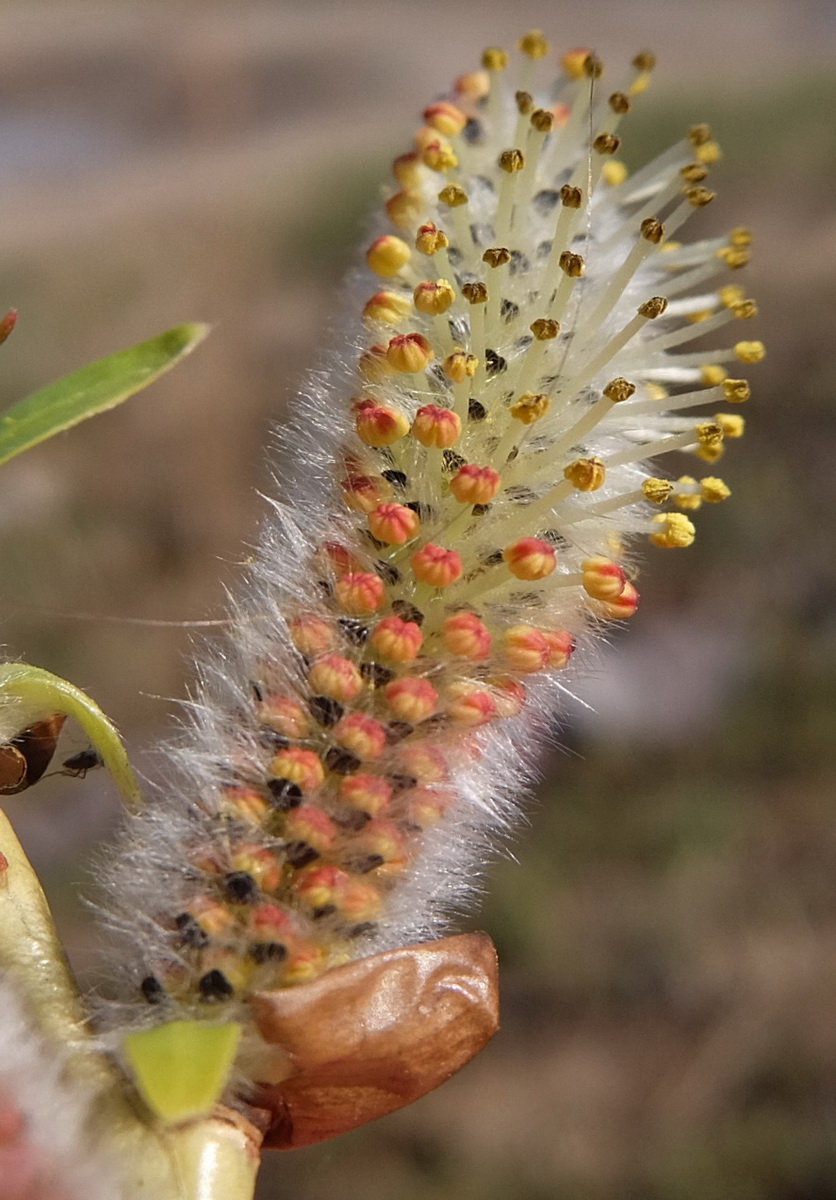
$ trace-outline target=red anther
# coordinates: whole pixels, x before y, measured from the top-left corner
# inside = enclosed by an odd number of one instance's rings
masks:
[[[410,561],[414,572],[419,581],[437,588],[447,587],[460,578],[462,573],[462,560],[457,552],[445,549],[429,542],[420,551],[413,555]]]
[[[268,769],[273,777],[286,779],[296,784],[304,791],[314,791],[324,782],[324,767],[317,755],[312,751],[296,747],[281,750],[271,761]]]
[[[372,613],[378,609],[383,602],[385,590],[382,580],[376,575],[363,572],[350,572],[338,580],[336,586],[337,597],[342,607],[346,612],[356,615]]]
[[[450,482],[450,489],[456,500],[462,503],[481,505],[490,503],[498,492],[501,482],[501,476],[491,467],[481,467],[471,464],[467,464],[461,467]]]
[[[411,724],[417,724],[431,716],[435,711],[438,700],[438,692],[426,679],[412,678],[393,680],[386,686],[384,694],[387,704],[396,717]]]
[[[383,725],[373,718],[362,713],[352,713],[340,720],[333,731],[334,740],[362,760],[378,758],[386,746],[386,731]]]
[[[342,702],[354,699],[362,689],[363,685],[362,677],[357,667],[352,661],[337,654],[328,654],[316,661],[309,674],[308,681],[313,693],[317,695],[322,695]]]
[[[445,647],[452,654],[475,661],[481,661],[488,658],[491,650],[492,638],[486,627],[475,614],[468,612],[459,612],[444,621],[442,628]]]
[[[530,537],[521,540],[503,550],[503,557],[513,575],[520,579],[530,581],[542,579],[550,575],[556,569],[556,558],[554,549],[549,543],[541,539]]]
[[[420,524],[420,519],[417,513],[412,509],[396,503],[388,502],[379,505],[369,516],[368,522],[370,531],[377,540],[392,545],[402,545],[411,540],[417,535]]]
[[[461,434],[461,421],[457,414],[451,410],[433,405],[425,405],[417,411],[412,428],[413,435],[423,446],[443,449],[453,446]]]
[[[396,616],[392,616],[383,619],[373,630],[370,641],[376,651],[391,661],[403,663],[413,661],[417,656],[423,643],[423,636],[419,626],[414,622],[408,622]]]

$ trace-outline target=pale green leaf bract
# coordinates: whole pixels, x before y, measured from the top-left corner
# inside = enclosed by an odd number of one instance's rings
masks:
[[[45,440],[96,414],[114,407],[150,384],[174,366],[207,336],[210,327],[200,323],[189,323],[171,329],[147,341],[90,364],[39,390],[15,404],[0,417],[0,464]]]
[[[148,1029],[127,1033],[123,1040],[123,1048],[136,1088],[151,1111],[165,1124],[173,1124],[207,1115],[219,1100],[225,1088],[237,1052],[242,1030],[238,1023],[218,1024],[178,1020]]]

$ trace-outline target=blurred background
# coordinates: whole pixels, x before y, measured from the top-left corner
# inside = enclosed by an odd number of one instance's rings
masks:
[[[191,621],[222,616],[223,592],[262,509],[256,490],[270,486],[262,447],[330,331],[339,281],[355,253],[393,156],[406,148],[424,106],[492,44],[510,45],[529,27],[543,27],[559,49],[593,46],[614,72],[646,46],[660,55],[652,89],[625,127],[628,159],[637,163],[699,120],[711,122],[727,156],[714,175],[721,198],[700,218],[703,231],[751,225],[756,243],[746,289],[759,299],[768,360],[754,371],[748,435],[721,464],[735,500],[703,514],[693,550],[648,555],[639,614],[606,651],[583,696],[596,710],[567,713],[514,861],[500,862],[477,926],[494,934],[503,962],[504,1024],[498,1039],[459,1077],[413,1107],[331,1144],[268,1160],[258,1196],[320,1200],[831,1200],[836,1197],[836,616],[833,315],[836,298],[836,7],[831,0],[599,0],[594,4],[445,0],[98,0],[5,0],[0,88],[0,311],[18,306],[21,323],[2,353],[2,406],[71,369],[189,319],[215,323],[210,341],[149,393],[2,468],[0,482],[0,639],[8,652],[68,677],[89,691],[120,725],[138,764],[146,764],[186,688]],[[118,806],[107,780],[93,773],[84,782],[55,776],[6,804],[46,882],[79,976],[95,982],[95,933],[78,897],[88,885],[90,848],[113,828]],[[85,747],[82,733],[69,733],[66,754]]]

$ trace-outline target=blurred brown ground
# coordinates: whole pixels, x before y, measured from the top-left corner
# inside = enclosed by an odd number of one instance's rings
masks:
[[[189,629],[124,624],[124,617],[179,622],[222,615],[223,591],[261,510],[256,491],[269,485],[262,444],[335,319],[334,296],[393,156],[406,146],[419,110],[490,43],[510,44],[528,26],[542,26],[562,49],[591,44],[614,69],[646,44],[661,58],[653,87],[627,128],[628,155],[637,162],[697,120],[710,120],[728,155],[716,174],[721,197],[701,227],[753,226],[757,251],[747,284],[762,306],[757,330],[770,347],[748,415],[751,432],[722,464],[734,502],[704,515],[690,553],[648,557],[641,609],[587,689],[596,710],[565,727],[515,862],[500,864],[478,925],[493,932],[503,953],[505,1013],[502,1035],[462,1076],[409,1110],[332,1144],[271,1161],[259,1196],[319,1200],[829,1200],[836,1197],[836,615],[833,325],[836,247],[836,10],[830,0],[684,3],[495,3],[198,0],[6,3],[3,18],[0,94],[0,304],[21,309],[20,327],[2,352],[2,404],[79,365],[189,318],[216,322],[210,343],[147,394],[0,471],[0,637],[8,650],[88,688],[123,729],[138,762],[146,762],[186,686]],[[109,833],[117,807],[106,780],[91,774],[84,783],[53,778],[7,805],[46,880],[80,975],[94,978],[95,934],[76,897],[91,844]]]

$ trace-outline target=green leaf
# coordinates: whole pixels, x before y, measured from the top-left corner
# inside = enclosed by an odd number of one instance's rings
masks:
[[[16,719],[19,730],[56,712],[64,713],[77,721],[95,746],[130,809],[136,811],[142,806],[142,798],[139,786],[116,728],[91,698],[66,680],[40,668],[21,663],[0,664],[0,700],[13,705],[10,715]]]
[[[30,395],[8,409],[0,418],[0,464],[54,435],[96,414],[114,407],[150,384],[174,366],[207,336],[209,328],[206,324],[190,323],[171,329],[150,340],[97,361]]]

